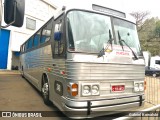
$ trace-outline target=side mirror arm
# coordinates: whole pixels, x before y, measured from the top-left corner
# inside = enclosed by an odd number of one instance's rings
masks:
[[[5,26],[1,26],[1,28],[6,28],[13,24],[14,22],[15,24],[16,16],[16,10],[15,10],[17,7],[17,2],[15,0],[14,7],[14,20],[10,23]]]

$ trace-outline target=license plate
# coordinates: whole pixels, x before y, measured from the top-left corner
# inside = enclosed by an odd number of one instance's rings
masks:
[[[112,92],[123,92],[125,89],[125,85],[112,85]]]

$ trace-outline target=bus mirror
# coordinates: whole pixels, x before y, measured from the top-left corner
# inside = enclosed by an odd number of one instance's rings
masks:
[[[6,24],[9,24],[3,27],[7,27],[11,25],[14,26],[18,27],[22,27],[24,19],[24,14],[25,4],[25,0],[5,0],[4,5],[4,20]]]
[[[54,35],[54,40],[56,41],[60,41],[61,39],[61,34],[63,34],[59,31],[60,32],[55,32]]]

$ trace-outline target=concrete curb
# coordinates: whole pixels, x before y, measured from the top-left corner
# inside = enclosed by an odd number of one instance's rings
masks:
[[[21,73],[17,70],[0,70],[0,75],[5,74],[17,75]]]

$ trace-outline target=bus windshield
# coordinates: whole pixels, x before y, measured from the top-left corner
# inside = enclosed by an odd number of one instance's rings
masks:
[[[88,12],[84,11],[70,11],[67,15],[67,28],[68,32],[69,50],[73,50],[76,52],[77,52],[98,53],[104,46],[104,44],[106,44],[110,38],[109,37],[109,31],[110,31],[112,36],[113,36],[113,32],[111,18],[108,16],[95,13]],[[116,30],[117,31],[119,31],[121,38],[125,40],[127,44],[131,47],[135,48],[139,51],[135,51],[136,53],[140,51],[140,47],[138,37],[136,30],[136,26],[132,23],[122,20],[115,18],[113,18],[113,24],[115,32],[116,37],[115,35],[116,40],[115,40],[111,43],[115,44],[119,44],[117,34]]]
[[[138,54],[140,54],[141,50],[138,36],[136,29],[136,25],[132,23],[119,19],[115,18],[113,18],[113,22],[116,38],[116,40],[119,41],[118,35],[118,31],[120,35],[122,40],[123,40],[128,44],[127,45],[131,47],[131,48],[135,48],[132,50]],[[122,44],[125,46],[126,44]],[[116,43],[119,44],[119,42]]]
[[[109,39],[109,30],[111,30],[111,34],[112,33],[110,17],[98,14],[88,12],[80,11],[70,11],[67,16],[68,28],[69,47],[69,48],[73,48],[76,50],[74,51],[81,52],[98,53],[102,48],[104,43],[107,43]]]

